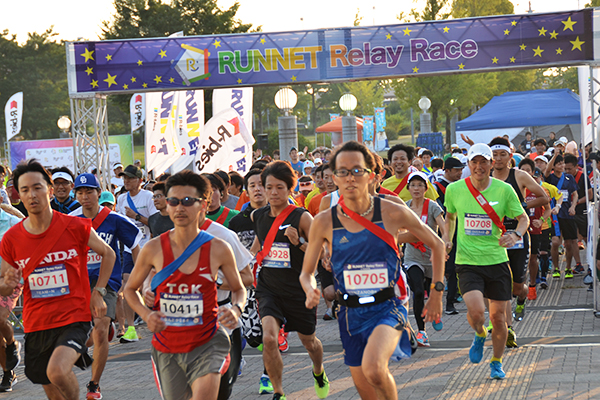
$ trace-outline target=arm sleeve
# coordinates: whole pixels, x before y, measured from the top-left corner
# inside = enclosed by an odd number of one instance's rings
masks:
[[[439,205],[437,202],[431,201],[430,200],[429,207],[430,208],[428,212],[433,216],[434,220],[438,218],[437,217],[443,214],[443,210]]]
[[[121,242],[126,246],[131,249],[136,247],[140,242],[143,237],[142,233],[136,225],[127,218],[117,214],[117,239]]]
[[[456,213],[456,209],[452,201],[453,197],[455,197],[451,194],[455,191],[453,185],[455,184],[451,184],[449,185],[448,185],[445,197],[445,201],[444,205],[446,208],[447,212],[452,213]]]

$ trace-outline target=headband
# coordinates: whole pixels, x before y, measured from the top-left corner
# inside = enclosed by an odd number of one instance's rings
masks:
[[[510,154],[512,154],[512,152],[510,148],[504,145],[500,144],[494,144],[496,145],[492,145],[491,148],[492,151],[497,150],[503,150],[509,153]]]

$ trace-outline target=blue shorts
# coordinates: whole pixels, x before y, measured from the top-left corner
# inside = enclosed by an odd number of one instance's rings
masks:
[[[410,355],[410,337],[405,329],[408,325],[408,309],[404,306],[400,305],[392,308],[389,312],[384,313],[381,318],[373,325],[355,334],[350,334],[346,326],[346,313],[348,309],[343,306],[338,313],[338,321],[340,329],[340,335],[344,351],[344,363],[351,367],[356,367],[361,366],[363,353],[371,334],[378,325],[388,325],[400,331],[404,331],[400,340],[400,346],[409,357]]]
[[[131,253],[124,251],[123,250],[122,269],[122,273],[125,274],[131,274],[132,271],[134,266],[133,258]]]

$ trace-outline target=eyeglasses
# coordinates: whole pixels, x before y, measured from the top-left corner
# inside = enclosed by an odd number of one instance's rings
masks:
[[[355,177],[362,176],[366,173],[369,174],[372,172],[370,169],[360,168],[354,168],[350,170],[346,169],[337,169],[333,171],[333,174],[338,177],[346,177],[350,174]]]
[[[200,198],[190,197],[186,197],[182,199],[181,199],[174,197],[165,198],[169,206],[175,207],[177,206],[181,203],[183,206],[188,207],[193,206],[196,202],[200,202],[205,199]]]

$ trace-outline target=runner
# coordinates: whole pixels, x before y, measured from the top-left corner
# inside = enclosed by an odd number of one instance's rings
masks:
[[[447,187],[445,203],[446,209],[447,236],[443,240],[450,246],[449,239],[458,228],[456,261],[459,285],[467,310],[467,319],[476,334],[469,353],[471,362],[479,363],[483,357],[483,347],[488,329],[484,326],[485,318],[485,306],[484,297],[489,299],[489,315],[494,327],[492,334],[493,354],[490,364],[492,379],[503,379],[505,374],[502,368],[502,358],[508,335],[506,309],[512,297],[512,279],[506,249],[515,245],[524,235],[528,224],[528,219],[518,198],[510,185],[490,176],[492,165],[492,150],[486,144],[478,143],[469,148],[468,157],[471,176],[465,179],[451,184]],[[506,231],[502,222],[503,217],[516,218],[518,223],[515,231]]]
[[[80,204],[70,195],[73,188],[74,176],[72,172],[66,167],[61,167],[52,170],[52,179],[54,183],[54,199],[52,199],[51,204],[52,209],[63,213],[67,214],[79,208]]]
[[[203,174],[210,182],[212,189],[212,198],[209,203],[206,218],[213,221],[217,222],[226,227],[228,227],[231,219],[239,213],[239,211],[230,209],[222,205],[221,204],[221,194],[225,192],[226,189],[225,184],[220,176],[216,174]]]
[[[322,173],[323,182],[325,187],[325,190],[311,199],[307,209],[313,217],[319,212],[322,199],[327,195],[332,193],[336,191],[337,187],[333,179],[333,172],[328,162],[327,164],[323,164],[321,169]]]
[[[329,391],[329,383],[323,367],[323,350],[321,342],[315,335],[316,321],[316,304],[309,309],[305,308],[306,297],[298,279],[301,271],[305,251],[308,245],[306,241],[312,221],[310,214],[304,209],[288,204],[288,198],[296,184],[296,174],[286,162],[276,161],[269,164],[261,174],[261,178],[269,205],[255,211],[250,215],[255,225],[256,238],[251,251],[257,253],[257,262],[261,267],[258,273],[256,293],[263,329],[263,360],[274,389],[273,399],[286,399],[282,384],[283,362],[279,349],[278,332],[284,323],[286,332],[296,331],[300,340],[308,352],[313,364],[312,373],[315,383],[315,390],[319,398],[326,398]]]
[[[382,185],[386,189],[391,190],[399,196],[405,202],[411,199],[410,194],[407,188],[407,181],[410,173],[416,169],[410,165],[414,157],[414,149],[412,146],[408,146],[401,144],[397,144],[388,150],[388,159],[394,171],[395,175],[385,180]],[[428,189],[425,194],[425,197],[434,200],[438,197],[437,193],[432,185],[428,183]]]
[[[426,322],[440,318],[442,307],[444,246],[441,240],[406,207],[369,195],[368,185],[374,178],[372,170],[375,166],[372,155],[364,145],[351,141],[345,143],[334,155],[331,162],[343,201],[327,212],[320,213],[315,219],[309,239],[309,247],[300,279],[306,295],[306,308],[318,305],[320,292],[317,288],[314,273],[323,245],[329,247],[332,256],[331,262],[338,299],[342,305],[338,318],[344,353],[345,364],[349,366],[354,383],[362,399],[382,398],[397,399],[396,385],[388,367],[388,362],[401,340],[403,350],[409,341],[407,310],[407,290],[398,255],[398,245],[394,236],[406,228],[433,249],[433,279],[437,290],[433,291],[426,307]],[[372,275],[375,285],[370,278],[366,283],[361,280],[362,275]],[[402,300],[395,294],[394,286],[400,288]]]
[[[325,184],[323,177],[323,169],[325,164],[321,164],[321,165],[315,168],[314,174],[315,186],[313,190],[307,195],[305,201],[303,205],[306,209],[308,209],[310,202],[314,196],[318,195],[326,191]]]
[[[168,214],[166,199],[165,182],[159,182],[153,185],[153,198],[154,206],[159,211],[151,215],[148,219],[148,223],[152,237],[160,236],[163,233],[173,229],[174,225]]]
[[[502,137],[495,137],[489,144],[493,154],[493,164],[492,177],[503,181],[511,185],[515,191],[522,206],[525,210],[538,207],[548,203],[549,199],[541,186],[527,173],[509,166],[512,155],[509,141]],[[507,346],[512,347],[517,347],[515,334],[510,322],[512,317],[517,321],[521,321],[525,313],[525,305],[528,293],[528,289],[526,284],[527,268],[529,262],[530,238],[526,229],[522,240],[518,241],[514,248],[508,248],[509,265],[512,271],[513,287],[512,292],[517,297],[515,310],[512,314],[510,303],[507,305],[506,316],[509,334]],[[511,231],[516,229],[518,221],[514,219],[504,218],[504,224],[507,230]],[[525,202],[525,194],[528,189],[533,195],[531,201]]]
[[[234,210],[236,205],[239,200],[239,197],[235,195],[229,193],[231,184],[231,180],[229,175],[226,171],[219,170],[214,173],[221,178],[226,188],[220,193],[221,197],[220,199],[223,206],[228,208]]]
[[[53,192],[51,176],[36,159],[18,165],[13,174],[15,185],[29,213],[29,217],[9,230],[2,239],[0,249],[2,259],[0,296],[12,296],[22,278],[24,282],[23,315],[25,331],[25,374],[34,384],[42,384],[47,397],[51,399],[75,400],[79,398],[79,385],[72,368],[75,364],[83,368],[89,366],[86,343],[90,330],[92,317],[101,319],[106,313],[106,306],[102,296],[106,294],[106,286],[116,259],[114,252],[95,232],[90,221],[53,211],[50,206],[50,197]],[[102,258],[96,285],[91,291],[86,267],[88,247]]]
[[[217,399],[219,388],[220,374],[225,370],[230,341],[220,325],[230,329],[235,329],[246,300],[246,294],[235,265],[234,255],[228,243],[199,229],[199,222],[205,218],[208,200],[211,196],[210,184],[205,178],[186,170],[170,177],[166,184],[168,212],[175,225],[174,229],[150,240],[141,252],[125,290],[126,299],[147,324],[150,331],[154,333],[152,341],[152,362],[159,391],[164,400],[193,399]],[[137,291],[153,268],[157,273],[152,279],[152,289],[157,291],[153,309],[149,310],[139,299]],[[234,307],[217,306],[217,276],[220,269],[232,292],[231,300]]]

